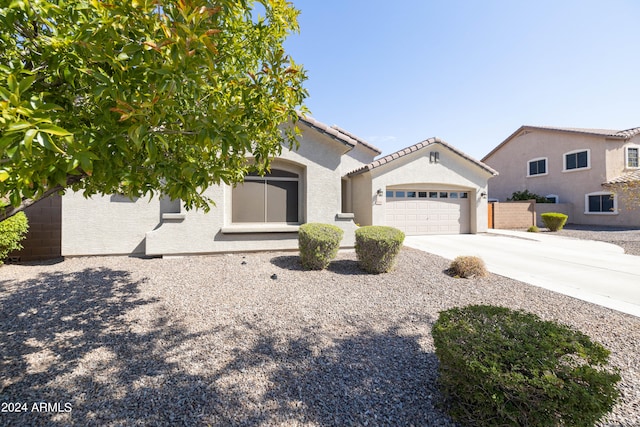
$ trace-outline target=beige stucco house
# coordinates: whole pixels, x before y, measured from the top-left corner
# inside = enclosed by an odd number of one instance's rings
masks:
[[[62,201],[62,256],[109,254],[173,255],[258,250],[284,250],[297,248],[297,230],[301,224],[311,222],[335,224],[344,230],[343,247],[353,246],[355,229],[360,225],[393,225],[409,234],[438,233],[475,233],[487,230],[487,180],[497,173],[491,168],[435,138],[376,160],[381,151],[352,134],[335,126],[328,126],[310,117],[302,117],[299,123],[302,133],[297,151],[284,148],[281,156],[272,162],[271,173],[265,176],[247,176],[244,183],[236,186],[221,185],[209,188],[206,193],[216,204],[209,212],[184,210],[179,201],[148,199],[131,200],[117,195],[85,199],[81,194],[71,193],[64,195]]]
[[[640,128],[623,130],[583,129],[528,126],[522,126],[483,158],[483,162],[499,171],[500,175],[491,180],[489,187],[489,198],[504,201],[515,192],[526,190],[548,198],[559,204],[557,210],[568,214],[570,223],[578,224],[635,227],[640,227],[640,209],[629,202],[624,193],[616,192],[613,183],[640,181],[639,153],[640,149]],[[540,205],[546,211],[554,208]]]

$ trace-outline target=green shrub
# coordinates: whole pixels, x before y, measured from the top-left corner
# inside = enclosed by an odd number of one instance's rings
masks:
[[[365,226],[355,230],[355,249],[358,261],[361,268],[370,273],[377,274],[390,271],[395,265],[396,258],[401,249],[405,236],[401,230],[392,227],[384,226]]]
[[[523,191],[519,191],[513,192],[511,197],[506,199],[509,201],[523,201],[534,200],[538,203],[550,203],[550,200],[547,198],[534,193],[531,193],[528,189]]]
[[[298,244],[300,253],[300,257],[303,268],[314,270],[321,270],[327,267],[332,259],[336,257],[343,234],[343,230],[334,225],[317,223],[308,223],[300,226],[298,234]]]
[[[541,213],[542,220],[545,226],[551,231],[558,231],[562,229],[567,221],[568,217],[567,215],[560,213],[551,212],[547,213]]]
[[[22,245],[20,243],[25,237],[28,230],[28,221],[26,215],[22,212],[20,212],[1,222],[0,223],[0,264],[2,264],[4,259],[13,251],[22,249]]]
[[[536,233],[539,232],[539,228],[537,226],[533,225],[531,226],[527,229],[527,233],[528,232]]]
[[[488,275],[484,261],[480,258],[476,256],[459,256],[454,259],[450,265],[449,272],[452,276],[464,278],[483,277]]]
[[[617,370],[607,367],[609,351],[580,332],[552,321],[543,321],[533,314],[492,306],[470,306],[441,312],[432,332],[440,367],[439,385],[450,415],[463,425],[484,426],[592,426],[611,410],[619,394],[616,384],[620,379]]]

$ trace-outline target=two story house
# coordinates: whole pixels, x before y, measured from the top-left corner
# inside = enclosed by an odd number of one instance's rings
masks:
[[[585,129],[530,126],[522,126],[484,157],[482,162],[499,171],[500,175],[492,179],[489,185],[489,198],[504,201],[517,191],[528,191],[546,197],[556,203],[562,203],[569,216],[569,223],[577,224],[630,227],[640,227],[640,209],[618,185],[622,183],[640,183],[640,127],[626,130]]]

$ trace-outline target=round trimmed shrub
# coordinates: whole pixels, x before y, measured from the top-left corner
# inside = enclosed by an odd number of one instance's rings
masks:
[[[527,233],[528,232],[536,233],[539,232],[539,228],[537,226],[533,225],[531,226],[527,229]]]
[[[620,379],[617,369],[608,368],[609,351],[579,331],[551,321],[544,321],[532,314],[502,307],[478,305],[452,309],[442,312],[433,327],[432,333],[440,366],[439,385],[450,415],[463,425],[484,426],[592,426],[612,409],[619,395],[616,384]]]
[[[480,257],[474,256],[458,256],[451,262],[449,270],[449,274],[455,277],[465,278],[484,277],[488,275],[484,262]]]
[[[309,223],[299,226],[298,238],[300,257],[303,268],[310,270],[320,270],[325,269],[336,256],[343,236],[343,230],[334,225],[318,223]]]
[[[394,267],[397,256],[401,249],[405,236],[403,232],[396,228],[385,226],[365,226],[355,230],[355,250],[360,267],[367,272],[376,274],[388,272]]]
[[[548,213],[542,213],[541,217],[544,224],[549,230],[553,232],[561,230],[567,222],[568,216],[561,213],[550,212]]]
[[[4,259],[12,252],[23,248],[20,243],[26,236],[28,229],[28,221],[24,212],[18,212],[18,213],[0,222],[0,265],[2,264]]]

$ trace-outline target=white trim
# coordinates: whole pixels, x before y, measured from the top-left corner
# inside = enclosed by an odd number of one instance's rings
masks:
[[[526,176],[527,178],[534,177],[538,177],[548,175],[549,171],[549,165],[548,158],[546,157],[540,157],[538,158],[534,158],[527,161],[526,168],[527,168],[526,172]],[[539,161],[544,159],[545,163],[545,171],[546,172],[537,174],[531,175],[530,172],[530,163]]]
[[[635,170],[636,169],[640,169],[640,158],[638,160],[638,166],[633,167],[629,166],[628,162],[629,158],[628,157],[628,153],[629,149],[634,149],[638,150],[638,155],[640,156],[640,146],[638,145],[629,145],[624,147],[625,157],[625,161],[624,166],[625,164],[625,169],[631,169]]]
[[[591,157],[590,152],[591,150],[587,148],[583,149],[579,149],[570,151],[563,154],[562,158],[563,166],[563,171],[561,172],[569,172],[582,171],[591,169]],[[566,156],[572,154],[580,153],[582,152],[587,152],[587,166],[585,167],[580,168],[568,169],[567,168]]]
[[[585,198],[584,215],[618,215],[618,198],[616,194],[611,192],[603,191],[594,192],[585,194]],[[613,195],[613,211],[609,212],[592,212],[588,210],[589,204],[589,196],[600,196],[603,195]]]
[[[560,200],[558,195],[554,194],[547,194],[549,195],[544,196],[548,199],[552,197],[555,198],[556,201],[554,202],[555,204],[560,203],[559,199]]]

